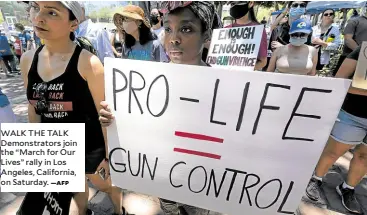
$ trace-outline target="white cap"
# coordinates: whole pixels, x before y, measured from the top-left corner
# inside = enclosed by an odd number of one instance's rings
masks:
[[[75,1],[60,1],[66,8],[70,10],[79,22],[83,19],[83,10],[79,2]]]

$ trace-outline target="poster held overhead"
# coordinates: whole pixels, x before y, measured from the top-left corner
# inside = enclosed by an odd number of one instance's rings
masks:
[[[207,63],[214,67],[224,67],[232,69],[239,69],[243,71],[250,71],[254,70],[255,65],[257,61],[261,39],[263,34],[264,26],[262,25],[257,25],[255,26],[249,26],[228,28],[216,29],[213,32],[210,46],[207,59]]]
[[[106,100],[111,107],[116,120],[108,128],[109,155],[112,183],[123,188],[198,207],[233,215],[243,215],[243,211],[253,215],[292,214],[298,206],[315,166],[327,140],[351,82],[350,80],[267,73],[248,72],[217,68],[105,58],[105,69]]]

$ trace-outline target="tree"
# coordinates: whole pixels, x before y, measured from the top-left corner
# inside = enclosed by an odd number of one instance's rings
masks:
[[[101,8],[97,13],[98,15],[98,19],[99,18],[107,19],[112,17],[113,15],[113,10],[111,8],[107,7],[105,7]]]

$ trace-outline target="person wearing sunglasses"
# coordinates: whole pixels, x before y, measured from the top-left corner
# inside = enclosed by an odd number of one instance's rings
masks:
[[[350,149],[356,146],[350,165],[347,177],[345,181],[337,186],[336,190],[340,197],[342,204],[347,211],[356,214],[362,214],[362,208],[355,196],[355,187],[358,186],[367,173],[367,90],[355,88],[351,86],[348,92],[333,128],[329,139],[322,153],[315,170],[314,174],[309,183],[306,189],[306,194],[311,200],[316,201],[320,199],[321,187],[323,179],[332,165]],[[367,52],[359,46],[350,54],[346,58],[335,76],[337,78],[351,79],[354,75],[361,52]]]
[[[37,36],[44,40],[44,45],[35,50],[28,51],[22,55],[20,64],[28,101],[28,117],[30,123],[85,123],[85,173],[86,178],[85,185],[85,192],[73,194],[79,215],[92,214],[91,210],[87,210],[89,191],[87,179],[100,190],[108,194],[114,205],[114,213],[120,215],[123,211],[121,206],[122,196],[120,189],[111,185],[111,179],[109,173],[108,154],[105,128],[101,127],[98,118],[98,112],[101,108],[99,104],[104,100],[104,68],[98,57],[83,49],[74,42],[75,38],[74,32],[83,16],[82,8],[77,1],[39,1],[31,3],[30,18]],[[99,174],[102,170],[103,174]]]
[[[344,61],[347,56],[360,45],[361,45],[363,41],[367,41],[367,14],[362,15],[355,18],[351,19],[350,18],[344,30],[344,47],[342,55],[340,57],[336,67],[334,71],[332,72],[334,77],[336,73],[341,65]]]
[[[272,38],[269,42],[271,44],[271,48],[274,50],[282,46],[286,45],[290,43],[290,37],[289,30],[290,32],[290,27],[295,20],[302,18],[302,17],[306,12],[306,10],[307,2],[303,1],[294,1],[288,3],[288,8],[281,13],[281,14],[275,22],[274,25],[278,25],[279,22],[286,16],[288,16],[288,22],[285,24],[280,26],[282,28],[277,31],[277,35]],[[309,35],[306,44],[309,45],[311,44],[311,35]]]
[[[170,63],[191,65],[198,66],[210,66],[202,60],[203,49],[205,45],[211,38],[212,31],[215,12],[215,8],[214,4],[208,1],[163,1],[160,6],[160,10],[165,15],[163,20],[165,30],[164,41],[164,45],[171,61]],[[161,207],[165,214],[170,215],[188,214],[189,215],[208,215],[211,211],[164,199],[160,199]],[[110,126],[114,119],[114,117],[111,110],[106,102],[102,102],[101,105],[103,108],[100,112],[100,121],[103,126]]]
[[[277,48],[273,54],[270,61],[267,71],[270,72],[274,72],[287,73],[303,75],[316,75],[317,53],[315,48],[311,46],[305,44],[309,35],[312,31],[311,24],[308,19],[298,19],[293,22],[289,33],[290,35],[290,44]]]
[[[321,71],[325,65],[329,64],[330,60],[330,52],[337,50],[340,44],[340,32],[338,27],[333,25],[335,15],[335,11],[331,9],[326,9],[322,14],[322,20],[320,24],[313,27],[312,42],[313,46],[318,50],[318,63],[316,69]]]
[[[231,5],[230,11],[229,11],[231,16],[235,19],[235,23],[231,25],[224,27],[227,28],[249,26],[260,25],[260,24],[257,20],[255,15],[254,8],[255,3],[252,1],[231,1],[227,3]],[[266,66],[267,62],[267,37],[266,33],[265,28],[264,28],[260,44],[259,51],[256,64],[254,70],[260,71]]]
[[[153,61],[160,62],[167,62],[168,60],[163,48],[157,36],[151,30],[151,26],[149,22],[146,18],[143,9],[138,6],[134,5],[128,5],[123,7],[122,11],[114,14],[113,18],[115,26],[118,28],[124,29],[125,33],[125,41],[122,56],[122,58],[128,59],[141,60]]]

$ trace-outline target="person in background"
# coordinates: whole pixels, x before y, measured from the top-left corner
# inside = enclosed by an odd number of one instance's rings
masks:
[[[333,128],[329,139],[322,153],[315,170],[314,174],[309,183],[306,189],[306,194],[311,200],[316,201],[320,200],[321,187],[323,179],[333,164],[351,148],[356,147],[350,165],[347,178],[344,182],[335,188],[340,197],[342,204],[347,211],[356,214],[363,214],[361,206],[355,196],[355,188],[367,173],[367,94],[367,90],[355,88],[351,86],[349,90]],[[354,75],[361,50],[360,46],[348,55],[340,67],[335,77],[338,78],[351,79]]]
[[[344,30],[344,47],[342,55],[340,57],[335,70],[333,72],[333,76],[336,76],[335,75],[338,70],[340,66],[344,61],[347,56],[360,45],[361,45],[363,41],[367,41],[367,18],[366,14],[363,15],[349,20]]]
[[[330,60],[330,52],[338,49],[340,42],[340,32],[338,27],[332,25],[334,21],[335,11],[331,9],[326,9],[322,14],[322,20],[320,24],[313,27],[312,42],[314,46],[318,51],[318,62],[316,70],[322,70],[325,65],[329,64]]]
[[[179,1],[164,1],[161,5],[161,11],[164,15],[164,23],[165,31],[164,42],[167,52],[172,63],[199,66],[210,66],[202,60],[202,56],[204,45],[211,39],[212,25],[214,19],[215,9],[213,3],[206,1],[181,2]],[[210,211],[192,206],[183,204],[168,200],[160,199],[161,207],[165,214],[170,215],[179,215],[183,214],[192,215],[208,215]],[[101,105],[103,108],[100,112],[100,121],[103,126],[108,126],[113,122],[114,117],[106,102],[102,102]]]
[[[29,43],[30,38],[31,40],[31,36],[29,32],[25,30],[24,26],[20,23],[16,23],[15,26],[16,30],[22,32],[19,35],[19,37],[22,43],[22,53],[26,52],[28,49],[27,50]]]
[[[6,75],[6,77],[13,77],[13,76],[9,74],[11,73],[16,70],[12,68],[12,67],[14,60],[14,56],[10,45],[8,39],[4,34],[0,34],[0,56],[2,60],[2,66],[3,70]]]
[[[80,3],[79,3],[81,6],[83,10],[83,15],[79,23],[80,23],[78,28],[75,32],[75,36],[78,37],[86,37],[92,44],[95,49],[96,49],[98,56],[102,63],[104,63],[104,58],[106,57],[110,57],[114,58],[115,57],[110,40],[110,38],[106,30],[102,29],[97,25],[93,23],[90,19],[86,17],[84,4]]]
[[[318,58],[316,49],[313,47],[305,44],[309,35],[312,31],[312,29],[310,21],[306,19],[299,19],[292,22],[291,28],[289,32],[290,36],[290,44],[280,47],[276,49],[272,56],[268,67],[267,72],[276,72],[293,74],[304,75],[316,75],[316,67]]]
[[[359,17],[359,15],[356,9],[353,9],[353,12],[351,17],[349,18],[352,19]]]
[[[162,20],[162,15],[161,13],[154,10],[154,11],[151,12],[150,17],[150,21],[152,28],[152,30],[158,37],[163,30],[164,30]]]
[[[74,1],[39,1],[31,3],[30,18],[37,35],[44,40],[45,44],[36,50],[32,50],[23,54],[20,65],[25,87],[27,92],[29,123],[85,123],[85,159],[79,162],[85,162],[85,192],[75,193],[74,198],[80,215],[92,214],[91,210],[87,210],[89,189],[87,179],[100,190],[107,193],[114,205],[114,214],[121,215],[124,211],[121,205],[122,197],[120,189],[112,186],[108,162],[108,149],[106,131],[101,126],[98,120],[99,103],[104,100],[104,70],[101,61],[94,55],[76,44],[74,32],[83,16],[83,11],[78,2]],[[52,104],[61,106],[56,111]],[[106,173],[102,176],[97,173],[102,170]],[[56,89],[49,86],[62,86]],[[57,93],[62,96],[53,96]]]
[[[0,124],[3,123],[16,123],[16,117],[12,109],[11,104],[7,96],[3,93],[1,87],[0,89]]]
[[[284,10],[281,14],[273,24],[274,25],[276,26],[285,16],[289,15],[288,18],[288,22],[285,24],[281,25],[281,28],[277,30],[277,35],[274,36],[269,42],[271,45],[272,49],[277,49],[277,48],[290,43],[290,36],[289,31],[293,21],[294,21],[301,18],[306,12],[307,2],[305,1],[292,1],[288,3],[288,8]],[[311,33],[308,37],[306,44],[311,46]]]
[[[288,25],[288,15],[286,15],[278,21],[276,21],[271,25],[270,30],[271,33],[269,41],[276,41],[278,35],[281,30],[282,30],[283,26],[284,25]],[[272,48],[271,42],[269,42],[268,46],[268,50],[267,55],[268,53],[267,59],[267,63],[265,67],[264,66],[263,71],[267,71],[270,61],[272,55],[275,50],[275,48]],[[281,13],[277,15],[276,20],[278,20],[278,18],[282,15]]]
[[[19,36],[13,36],[15,37],[14,48],[15,54],[18,60],[19,63],[20,61],[20,60],[22,53],[22,44],[19,38]]]
[[[260,25],[256,18],[254,10],[254,2],[252,1],[247,2],[241,1],[231,1],[230,15],[235,19],[235,23],[225,27],[228,28],[236,27],[249,26]],[[267,62],[267,37],[265,29],[264,29],[261,40],[259,50],[258,57],[254,70],[256,70],[260,71],[266,66]]]
[[[267,24],[266,17],[263,17],[263,19],[260,23],[264,25],[265,26]]]
[[[159,1],[132,1],[132,4],[137,6],[144,10],[145,19],[149,20],[150,17],[149,17],[151,13],[159,13]]]
[[[112,33],[110,40],[111,41],[112,49],[116,58],[121,58],[122,56],[124,44],[125,38],[125,33],[121,26],[119,26],[114,33]]]
[[[123,8],[121,12],[115,13],[113,17],[114,23],[117,28],[121,28],[125,30],[125,44],[124,51],[122,54],[122,58],[140,60],[144,60],[160,62],[164,62],[168,61],[167,57],[164,51],[163,47],[155,34],[151,31],[151,27],[148,21],[145,17],[144,12],[141,8],[135,5],[128,5]]]

